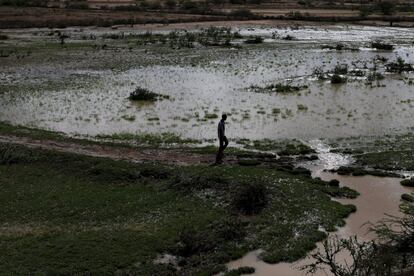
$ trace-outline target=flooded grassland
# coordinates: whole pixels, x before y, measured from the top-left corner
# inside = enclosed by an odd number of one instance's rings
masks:
[[[2,30],[0,39],[0,133],[24,137],[35,146],[45,137],[54,149],[82,142],[88,150],[71,150],[61,153],[0,144],[0,184],[3,190],[0,241],[14,251],[1,257],[8,261],[1,270],[18,272],[95,273],[182,274],[186,275],[223,273],[231,269],[253,267],[258,275],[281,273],[285,275],[301,275],[293,263],[269,264],[294,261],[303,257],[332,231],[344,236],[364,235],[363,222],[380,220],[385,212],[398,216],[401,193],[412,193],[412,188],[399,186],[400,176],[412,177],[414,169],[413,117],[414,91],[414,29],[337,26],[290,28],[262,27],[192,29],[187,31],[159,30],[148,32],[131,28],[87,28]],[[221,113],[228,113],[227,135],[232,143],[258,152],[248,154],[231,149],[232,160],[222,167],[189,164],[185,167],[162,164],[131,163],[71,155],[76,153],[113,158],[120,152],[108,145],[105,156],[97,141],[69,140],[47,130],[58,131],[68,135],[107,141],[112,139],[151,144],[213,144],[216,136],[216,124]],[[130,93],[136,90],[148,92],[149,101],[131,100]],[[216,148],[191,148],[186,153],[211,154]],[[330,181],[333,177],[339,180],[334,186]],[[22,204],[9,198],[22,198]],[[39,204],[34,195],[44,198]]]
[[[284,138],[315,139],[388,134],[398,132],[407,133],[412,126],[413,74],[408,70],[400,70],[389,66],[399,58],[406,64],[414,64],[414,31],[409,29],[357,27],[340,27],[332,26],[324,29],[310,28],[299,29],[251,28],[233,29],[229,36],[206,32],[206,39],[193,38],[190,34],[204,32],[200,30],[185,32],[160,31],[151,34],[129,29],[66,29],[62,30],[36,29],[20,31],[3,31],[9,38],[0,42],[1,61],[0,80],[0,120],[16,124],[62,131],[66,133],[93,136],[104,136],[117,134],[172,133],[187,138],[202,140],[215,138],[217,116],[224,112],[229,114],[228,135],[234,139],[273,140]],[[131,102],[128,97],[138,86],[169,97],[152,103]],[[376,41],[394,45],[392,50],[375,49],[372,44]]]

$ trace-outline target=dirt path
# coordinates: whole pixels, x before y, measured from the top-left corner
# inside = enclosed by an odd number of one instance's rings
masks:
[[[123,160],[140,163],[143,162],[158,162],[179,165],[186,165],[209,164],[214,161],[214,155],[192,153],[171,149],[142,149],[119,146],[113,146],[93,144],[81,144],[69,142],[49,140],[41,140],[28,137],[12,136],[0,135],[0,143],[9,143],[23,145],[32,148],[38,148],[51,150],[55,150],[61,152],[80,154],[89,156],[110,158],[116,160]]]

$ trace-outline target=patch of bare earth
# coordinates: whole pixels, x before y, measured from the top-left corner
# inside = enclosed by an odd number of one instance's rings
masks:
[[[8,136],[0,135],[0,143],[9,143],[23,145],[32,148],[37,148],[49,150],[53,150],[61,152],[78,154],[96,157],[103,157],[115,160],[122,160],[139,163],[146,162],[155,162],[179,165],[187,165],[208,164],[214,162],[214,156],[210,155],[185,152],[173,149],[145,149],[117,146],[111,146],[95,144],[79,144],[75,143],[49,140],[39,140],[27,137]]]

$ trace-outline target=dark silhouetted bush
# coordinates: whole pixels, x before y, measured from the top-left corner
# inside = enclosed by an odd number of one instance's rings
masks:
[[[341,84],[346,82],[346,78],[342,77],[341,76],[337,74],[333,74],[330,79],[331,83],[334,84]]]
[[[256,214],[260,212],[264,208],[265,208],[268,202],[268,195],[267,189],[265,185],[261,183],[247,183],[241,185],[239,189],[236,193],[233,201],[233,205],[235,209],[244,214],[249,215]]]
[[[134,91],[130,93],[129,99],[133,101],[155,101],[159,99],[165,98],[169,98],[169,97],[165,95],[161,95],[150,91],[147,89],[140,87],[139,87],[134,90]]]

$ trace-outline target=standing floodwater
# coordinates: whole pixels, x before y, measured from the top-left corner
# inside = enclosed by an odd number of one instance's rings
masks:
[[[51,129],[73,134],[94,135],[109,135],[123,133],[159,133],[170,132],[187,138],[204,139],[215,139],[215,114],[228,113],[231,137],[253,139],[298,138],[306,140],[325,137],[343,137],[363,135],[378,135],[406,131],[413,126],[412,90],[413,74],[409,72],[391,72],[387,65],[401,58],[406,64],[414,63],[414,30],[400,28],[350,27],[327,26],[298,29],[282,28],[246,28],[234,29],[241,37],[233,40],[231,47],[174,47],[156,41],[160,35],[167,37],[171,30],[162,31],[147,38],[137,30],[127,28],[114,31],[105,29],[66,29],[70,37],[62,47],[46,28],[21,31],[7,30],[9,39],[0,45],[0,50],[8,54],[12,46],[17,52],[2,58],[0,66],[0,121]],[[128,100],[128,95],[138,87],[169,97],[155,102],[140,104]],[[394,45],[393,51],[374,48],[372,43],[377,40]],[[243,42],[256,34],[264,38],[262,43],[252,45]],[[121,31],[125,39],[110,39]]]

